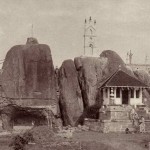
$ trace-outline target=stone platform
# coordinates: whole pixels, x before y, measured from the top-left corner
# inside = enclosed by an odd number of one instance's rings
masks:
[[[99,119],[90,119],[86,118],[84,124],[88,126],[89,126],[90,130],[95,131],[106,133],[109,132],[126,132],[124,131],[128,128],[131,131],[137,131],[137,126],[134,125],[134,122],[132,118],[131,119],[131,114],[133,107],[128,105],[126,106],[119,105],[117,106],[116,105],[112,106],[102,107],[99,112]],[[139,119],[142,115],[143,117],[146,116],[146,111],[138,108],[137,108],[134,110],[138,113],[139,117]],[[145,128],[146,132],[150,132],[150,120],[145,120]]]
[[[103,133],[114,132],[125,132],[126,127],[127,128],[131,131],[135,131],[135,129],[131,120],[113,120],[115,121],[107,120],[103,120],[87,119],[86,117],[85,121],[85,125],[89,127],[91,129],[89,130],[101,132]]]
[[[100,120],[128,120],[130,117],[130,113],[132,109],[133,108],[129,106],[115,105],[113,106],[102,107],[99,112],[99,116]]]

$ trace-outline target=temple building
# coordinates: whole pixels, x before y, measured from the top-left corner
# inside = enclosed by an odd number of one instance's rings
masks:
[[[119,68],[116,72],[107,79],[105,81],[99,88],[99,90],[103,98],[103,104],[99,111],[99,117],[96,119],[92,119],[86,118],[85,121],[85,125],[89,126],[90,130],[92,130],[102,132],[124,132],[127,130],[134,131],[134,132],[139,128],[140,124],[138,124],[140,119],[144,117],[146,126],[145,124],[146,131],[150,131],[149,127],[150,125],[149,114],[146,107],[143,103],[142,98],[143,100],[143,89],[145,89],[150,88],[136,78],[130,75]],[[135,122],[135,118],[138,123],[136,125]]]
[[[142,90],[146,88],[148,88],[148,86],[143,83],[136,78],[131,76],[125,72],[120,69],[118,71],[114,73],[111,77],[107,79],[105,83],[100,87],[101,92],[102,92],[104,103],[103,101],[103,105],[123,105],[121,104],[128,105],[142,105]]]

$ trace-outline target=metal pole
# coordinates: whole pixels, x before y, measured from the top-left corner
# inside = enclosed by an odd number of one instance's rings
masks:
[[[86,21],[85,19],[84,28],[84,56],[85,54],[85,39],[86,27]]]
[[[31,35],[33,38],[33,25],[32,23],[31,31]]]
[[[85,33],[84,35],[84,56],[85,54]]]

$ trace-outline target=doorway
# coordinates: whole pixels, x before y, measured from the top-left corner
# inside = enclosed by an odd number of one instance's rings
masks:
[[[129,99],[128,95],[129,93],[127,89],[123,89],[125,90],[122,90],[122,104],[128,104],[129,103]]]

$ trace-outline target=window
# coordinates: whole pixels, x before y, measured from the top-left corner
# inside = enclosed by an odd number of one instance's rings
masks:
[[[131,98],[134,98],[134,89],[131,89]]]
[[[136,90],[136,98],[139,98],[140,96],[140,90]]]
[[[120,88],[117,88],[116,91],[116,98],[120,98]]]

